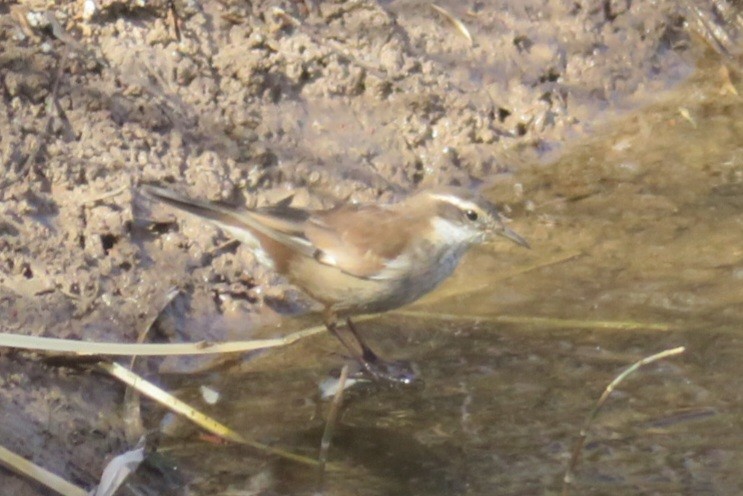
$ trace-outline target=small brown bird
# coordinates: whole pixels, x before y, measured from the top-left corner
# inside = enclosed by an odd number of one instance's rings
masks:
[[[159,187],[145,185],[142,190],[152,198],[210,221],[225,232],[253,249],[260,263],[283,275],[313,299],[323,304],[325,325],[374,377],[409,383],[409,378],[398,377],[385,371],[386,364],[363,342],[349,318],[354,315],[388,311],[414,301],[431,291],[452,273],[469,247],[502,236],[524,247],[529,246],[525,239],[504,225],[496,207],[476,194],[461,188],[449,187],[420,191],[397,203],[385,204],[344,205],[326,210],[308,210],[290,207],[291,197],[275,205],[251,210],[238,210],[217,204],[193,200]],[[360,355],[338,332],[338,318],[344,318],[361,348]]]

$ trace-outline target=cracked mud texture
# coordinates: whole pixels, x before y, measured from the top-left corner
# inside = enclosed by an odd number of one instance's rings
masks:
[[[154,339],[194,341],[248,336],[258,325],[278,322],[277,309],[293,313],[307,304],[276,275],[258,265],[250,250],[230,243],[216,230],[188,220],[175,222],[172,212],[147,202],[136,190],[144,182],[166,183],[194,197],[251,205],[270,203],[294,193],[295,205],[326,206],[345,201],[389,200],[416,189],[438,184],[501,185],[503,209],[523,207],[530,199],[519,187],[519,166],[558,154],[564,143],[589,136],[610,118],[654,100],[659,93],[681,82],[695,69],[689,5],[674,1],[598,2],[548,1],[440,2],[472,32],[473,44],[425,2],[175,1],[134,2],[101,0],[95,13],[84,13],[85,2],[0,2],[0,154],[0,306],[4,332],[88,340],[132,342],[159,316]],[[74,482],[91,488],[109,456],[126,449],[119,406],[123,389],[105,377],[44,365],[36,356],[0,351],[2,444]],[[5,473],[16,494],[41,494],[38,487]],[[166,306],[170,287],[180,288],[177,297]],[[696,1],[698,11],[710,12],[714,5]],[[524,235],[529,236],[529,217],[519,220]]]

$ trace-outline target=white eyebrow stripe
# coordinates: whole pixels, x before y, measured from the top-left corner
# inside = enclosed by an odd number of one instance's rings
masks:
[[[479,206],[475,203],[458,197],[453,195],[445,194],[435,194],[431,197],[449,203],[463,210],[480,210]]]

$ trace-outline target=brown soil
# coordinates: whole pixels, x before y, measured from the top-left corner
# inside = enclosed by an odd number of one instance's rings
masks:
[[[284,302],[283,309],[296,309],[295,292],[286,292],[281,279],[258,266],[248,249],[229,244],[219,232],[189,220],[178,229],[168,211],[148,204],[136,190],[141,182],[168,182],[196,197],[250,204],[270,202],[294,192],[296,202],[315,205],[388,198],[434,184],[518,183],[519,164],[543,159],[566,142],[589,134],[611,117],[649,101],[693,72],[689,4],[675,1],[595,2],[553,1],[439,2],[470,29],[473,44],[443,16],[421,1],[374,2],[224,1],[188,2],[101,0],[92,16],[83,14],[86,2],[29,1],[0,3],[0,88],[5,111],[0,114],[0,306],[4,332],[105,341],[133,341],[160,314],[157,338],[176,340],[222,339],[277,319],[263,304]],[[127,449],[119,408],[123,390],[107,378],[45,365],[36,357],[0,351],[1,444],[86,488],[96,483],[107,457]],[[3,472],[6,494],[42,494],[38,487]],[[529,202],[528,193],[509,186],[500,200],[508,206]],[[179,287],[179,295],[165,307],[168,288]],[[700,12],[710,12],[711,6],[698,1]],[[528,218],[518,224],[528,237]]]

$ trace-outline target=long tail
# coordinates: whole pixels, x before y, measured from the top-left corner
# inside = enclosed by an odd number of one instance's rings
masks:
[[[175,192],[167,189],[151,185],[145,185],[140,188],[144,194],[152,198],[183,211],[190,213],[198,217],[207,219],[221,227],[226,224],[235,227],[251,227],[241,217],[238,213],[214,203],[190,199]]]
[[[210,221],[236,239],[251,246],[256,246],[256,241],[267,238],[308,256],[313,256],[314,248],[301,234],[295,222],[284,220],[277,216],[264,214],[260,211],[239,211],[213,203],[191,199],[167,189],[151,185],[146,185],[141,188],[143,193],[152,198],[178,209]]]

